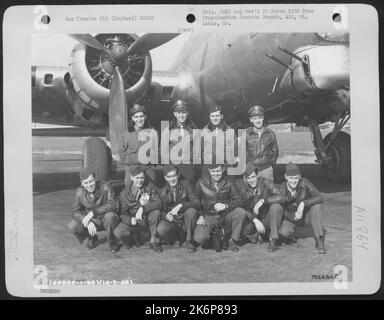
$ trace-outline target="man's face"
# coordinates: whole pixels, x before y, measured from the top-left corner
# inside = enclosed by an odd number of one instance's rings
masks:
[[[174,112],[174,115],[178,122],[182,124],[186,121],[189,114],[189,112],[187,111],[177,111],[179,112]]]
[[[223,116],[221,112],[222,111],[218,111],[210,113],[210,119],[211,123],[215,126],[219,125],[223,118]]]
[[[170,186],[173,187],[177,186],[179,178],[179,176],[177,170],[175,170],[168,172],[165,176],[164,175],[165,179]]]
[[[285,175],[285,179],[286,179],[288,185],[293,189],[295,189],[297,186],[300,180],[301,176],[302,175],[289,176]]]
[[[132,180],[135,187],[137,188],[141,188],[143,186],[145,178],[145,176],[144,172],[142,172],[140,173],[135,176],[131,176],[131,180]]]
[[[263,127],[264,117],[265,116],[252,116],[251,118],[250,116],[250,121],[254,127],[258,128],[256,129],[261,129]]]
[[[256,173],[257,172],[253,172],[252,174],[246,177],[246,180],[249,186],[253,188],[255,188],[257,184],[257,180],[258,176]]]
[[[91,193],[94,192],[96,184],[96,180],[94,176],[92,175],[89,176],[89,177],[81,182],[82,186],[89,192]]]
[[[219,167],[211,169],[209,169],[209,173],[210,173],[212,179],[217,182],[222,178],[223,174],[223,168],[224,167],[220,166]]]
[[[135,124],[137,127],[142,128],[144,125],[146,119],[146,115],[142,112],[137,112],[132,116],[132,120]]]

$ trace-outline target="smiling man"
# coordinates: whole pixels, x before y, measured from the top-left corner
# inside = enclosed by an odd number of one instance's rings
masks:
[[[118,217],[115,212],[114,193],[113,189],[108,182],[98,181],[95,177],[94,173],[88,168],[83,168],[80,172],[80,177],[81,185],[76,191],[72,215],[73,219],[69,222],[68,227],[73,234],[74,234],[81,244],[88,237],[87,249],[93,249],[97,244],[98,237],[97,232],[101,230],[106,230],[107,234],[107,239],[111,251],[114,252],[118,251],[118,246],[113,231],[118,224]]]
[[[115,236],[121,241],[126,248],[131,247],[135,239],[139,239],[149,228],[150,236],[150,248],[156,252],[162,252],[156,230],[161,218],[161,211],[162,205],[156,189],[155,185],[146,178],[144,166],[136,165],[130,167],[130,181],[121,192],[119,197],[120,211],[120,215],[121,221],[114,231]]]
[[[237,144],[236,143],[237,139],[234,130],[225,122],[223,112],[221,106],[217,104],[213,104],[208,106],[209,116],[209,122],[202,130],[202,162],[206,165],[203,170],[203,175],[208,175],[208,170],[209,164],[229,164],[233,165],[236,161]]]
[[[242,207],[243,203],[240,197],[238,189],[233,181],[224,176],[224,169],[223,165],[217,164],[213,164],[208,166],[209,177],[204,177],[200,178],[196,185],[195,189],[197,196],[201,199],[201,203],[203,210],[203,214],[198,219],[194,234],[194,240],[199,244],[203,244],[209,241],[214,226],[222,221],[227,225],[231,227],[231,236],[228,243],[229,249],[235,252],[240,251],[237,243],[240,239],[246,217],[246,212]]]
[[[142,164],[139,158],[139,151],[141,147],[147,143],[139,138],[140,134],[145,134],[155,141],[158,139],[156,130],[152,127],[150,125],[147,119],[147,112],[145,107],[139,104],[136,104],[129,110],[130,118],[127,129],[121,138],[120,147],[120,154],[119,152],[120,159],[125,165],[125,177],[124,181],[125,185],[130,183],[131,172],[131,167]],[[154,166],[148,164],[144,166],[147,176],[154,182],[156,182],[156,175]],[[149,155],[150,150],[148,150],[147,155]]]
[[[244,179],[247,183],[246,187],[241,189],[241,195],[244,202],[244,208],[246,209],[249,222],[245,227],[244,234],[251,242],[256,243],[259,235],[265,234],[269,231],[269,243],[268,252],[274,252],[277,248],[276,244],[279,237],[278,231],[283,220],[283,209],[281,205],[285,199],[281,194],[278,187],[275,186],[272,181],[259,176],[257,168],[252,163],[248,163],[244,175]]]
[[[252,106],[248,112],[250,121],[252,125],[251,127],[247,128],[246,132],[247,150],[247,163],[253,163],[257,168],[259,172],[259,175],[272,181],[273,181],[273,167],[275,164],[278,157],[278,147],[275,133],[264,125],[264,108],[260,106]]]
[[[163,206],[163,219],[159,224],[157,228],[157,233],[161,239],[169,239],[175,235],[179,235],[179,241],[182,241],[180,234],[186,233],[186,240],[188,253],[192,253],[196,251],[196,247],[193,243],[193,233],[198,217],[198,211],[200,208],[200,202],[188,180],[180,180],[178,169],[175,165],[166,165],[163,169],[164,178],[168,184],[160,190],[160,196]]]
[[[306,178],[302,177],[298,165],[291,163],[287,163],[285,177],[286,181],[280,185],[280,191],[284,197],[283,207],[285,219],[296,225],[311,225],[315,236],[316,247],[319,253],[322,254],[326,253],[324,242],[325,240],[322,219],[322,205],[323,200],[319,192],[313,184]],[[286,228],[280,228],[280,234],[288,238],[294,230],[289,230],[288,224]]]

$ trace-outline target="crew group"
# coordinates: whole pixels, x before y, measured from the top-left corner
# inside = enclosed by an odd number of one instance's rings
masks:
[[[172,243],[177,240],[181,243],[185,240],[188,252],[193,253],[200,244],[204,248],[212,247],[212,241],[221,229],[224,246],[234,252],[239,251],[239,242],[248,241],[254,244],[265,241],[269,242],[268,251],[275,252],[280,241],[295,243],[295,225],[311,225],[315,239],[315,247],[319,253],[325,253],[324,232],[322,221],[322,199],[319,192],[308,179],[302,177],[298,165],[291,163],[287,164],[285,174],[286,181],[277,187],[273,182],[273,168],[278,157],[278,148],[275,133],[264,125],[264,109],[259,106],[252,106],[248,113],[252,125],[246,130],[247,165],[244,174],[245,187],[239,190],[233,178],[225,174],[225,165],[216,163],[214,153],[212,157],[212,164],[205,165],[200,177],[196,183],[197,165],[178,165],[170,164],[162,167],[162,173],[166,182],[165,186],[159,189],[155,185],[155,176],[153,166],[140,164],[137,155],[141,143],[138,138],[139,131],[149,127],[145,107],[136,104],[130,111],[131,120],[121,142],[121,158],[125,164],[125,188],[121,191],[117,204],[114,198],[114,191],[109,182],[97,180],[94,173],[90,168],[83,168],[80,173],[81,186],[76,190],[72,218],[68,226],[81,244],[88,238],[87,249],[93,249],[97,243],[97,231],[106,230],[108,243],[112,252],[117,252],[122,245],[128,249],[133,245],[140,245],[149,240],[150,248],[156,252],[163,252],[161,244],[165,242]],[[197,127],[189,118],[188,106],[185,101],[178,100],[173,107],[174,118],[170,123],[170,130],[177,129],[191,131]],[[216,105],[210,108],[210,121],[202,130],[225,131],[230,127],[224,121],[220,106]]]

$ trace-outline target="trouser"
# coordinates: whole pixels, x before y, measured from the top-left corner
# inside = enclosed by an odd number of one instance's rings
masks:
[[[224,223],[231,227],[231,238],[236,241],[240,239],[246,217],[246,212],[243,208],[237,207],[226,215],[224,219]],[[211,232],[215,224],[217,224],[220,217],[219,215],[204,215],[207,225],[196,225],[193,238],[198,244],[202,244],[210,240]]]
[[[303,218],[299,220],[295,221],[290,221],[290,222],[295,224],[296,225],[311,225],[314,233],[315,237],[323,236],[324,234],[322,219],[322,205],[320,204],[315,204],[308,209],[310,210],[306,210],[303,215]],[[280,233],[281,235],[286,236],[290,234],[291,232],[285,228],[281,228]],[[290,215],[286,211],[285,215],[286,217]]]
[[[271,166],[262,170],[258,171],[258,175],[271,181],[274,181],[273,171],[273,167]]]
[[[284,212],[282,206],[277,203],[269,205],[268,212],[266,216],[261,220],[265,228],[270,231],[270,237],[274,239],[278,239],[279,235],[278,231],[283,220]],[[249,222],[246,226],[244,230],[244,236],[248,238],[251,242],[255,243],[255,237],[257,237],[257,230],[253,222]]]
[[[152,182],[158,187],[160,187],[164,185],[164,179],[162,175],[155,167],[154,165],[142,165],[145,169],[145,173],[148,178]],[[127,186],[131,180],[131,178],[130,169],[132,165],[125,165],[125,175],[124,182],[125,186]]]
[[[187,208],[183,214],[183,223],[174,222],[170,222],[166,220],[161,220],[157,228],[157,233],[160,238],[164,240],[172,239],[172,236],[184,230],[186,234],[186,241],[192,241],[193,234],[198,217],[198,211],[194,208]]]
[[[131,225],[130,219],[120,222],[118,226],[114,229],[114,234],[124,245],[129,246],[131,245],[133,239],[134,233],[141,235],[147,230],[149,229],[151,240],[153,242],[157,235],[157,227],[161,219],[161,214],[160,210],[153,210],[147,215],[143,217],[143,222],[135,225]]]
[[[91,220],[95,225],[98,231],[105,230],[107,234],[107,240],[109,245],[113,245],[116,241],[113,231],[117,227],[119,219],[117,214],[113,212],[109,212],[103,215],[105,216],[95,218]],[[83,226],[84,225],[73,218],[68,224],[69,229],[76,237],[81,244],[86,238],[90,236],[87,228]]]

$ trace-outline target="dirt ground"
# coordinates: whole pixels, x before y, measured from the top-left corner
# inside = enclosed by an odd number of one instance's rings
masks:
[[[281,156],[288,160],[302,153],[300,165],[303,175],[307,177],[319,188],[325,200],[324,207],[324,225],[327,231],[326,238],[327,255],[320,255],[314,250],[314,238],[299,239],[296,245],[282,245],[276,253],[267,253],[267,243],[254,245],[249,243],[242,246],[239,252],[224,251],[220,253],[199,248],[195,254],[188,254],[184,243],[183,247],[163,245],[164,252],[160,254],[150,251],[148,243],[139,248],[123,249],[113,255],[105,242],[105,233],[99,233],[100,243],[94,250],[88,251],[67,231],[67,224],[71,217],[71,210],[74,191],[78,184],[78,171],[80,167],[80,153],[82,138],[51,138],[33,137],[33,173],[34,195],[33,207],[34,263],[45,265],[48,269],[49,280],[130,280],[134,283],[232,283],[333,281],[331,280],[315,280],[314,276],[334,275],[333,268],[338,265],[345,265],[348,269],[349,279],[352,275],[351,216],[351,188],[349,184],[330,183],[325,181],[319,167],[311,162],[312,147],[309,138],[309,133],[295,132],[278,135]],[[279,164],[276,169],[276,183],[283,180],[284,164]],[[115,183],[117,193],[121,189],[121,185]],[[114,179],[122,178],[121,171]],[[308,233],[308,229],[303,232]]]

